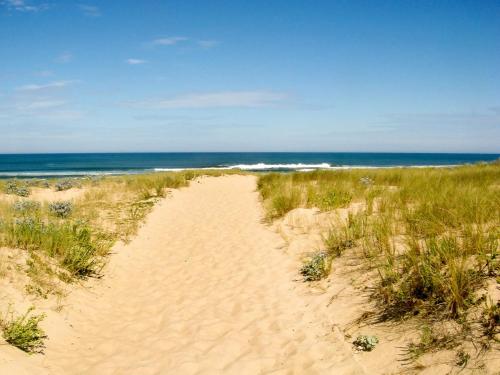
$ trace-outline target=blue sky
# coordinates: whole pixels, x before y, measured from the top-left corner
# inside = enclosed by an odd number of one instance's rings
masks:
[[[153,151],[367,151],[500,152],[500,1],[381,0],[377,1],[346,0],[198,1],[183,0],[115,1],[0,0],[0,152]]]

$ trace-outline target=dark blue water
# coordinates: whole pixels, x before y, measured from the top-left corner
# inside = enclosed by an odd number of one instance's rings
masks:
[[[362,167],[421,166],[440,166],[492,161],[500,158],[500,154],[453,154],[419,153],[90,153],[86,154],[8,154],[0,155],[0,177],[74,176],[92,174],[113,174],[138,173],[159,170],[173,170],[191,168],[234,168],[238,167],[247,170],[297,170],[321,168]]]

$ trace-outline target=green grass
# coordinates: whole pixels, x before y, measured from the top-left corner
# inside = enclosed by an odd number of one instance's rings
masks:
[[[270,173],[260,177],[258,186],[269,219],[275,219],[298,207],[316,207],[324,211],[345,207],[357,202],[364,209],[355,215],[351,213],[344,226],[332,228],[324,237],[324,251],[335,258],[351,248],[374,270],[377,278],[372,297],[379,302],[381,318],[386,319],[401,319],[418,316],[425,320],[444,319],[467,321],[470,312],[477,310],[481,302],[478,292],[484,288],[486,280],[498,280],[500,273],[500,162],[449,168],[382,169],[339,171],[321,171],[288,174]],[[496,332],[498,323],[497,305],[490,305],[485,324],[487,332]]]
[[[33,308],[31,308],[24,314],[15,318],[12,311],[8,312],[6,317],[0,321],[0,323],[5,340],[10,344],[26,352],[31,353],[41,352],[44,346],[44,340],[46,336],[43,330],[39,327],[39,323],[44,319],[45,315],[32,315]]]
[[[0,201],[0,246],[23,249],[29,253],[27,272],[34,284],[27,288],[36,294],[45,296],[54,291],[43,289],[54,287],[55,283],[48,279],[55,278],[66,282],[99,274],[111,247],[118,240],[127,241],[134,235],[145,218],[158,200],[166,196],[168,189],[174,189],[189,185],[190,180],[201,175],[221,175],[224,171],[189,171],[176,173],[161,173],[107,177],[98,179],[86,178],[43,181],[33,180],[11,183],[5,181],[0,182],[3,187],[17,185],[46,187],[55,186],[56,192],[72,187],[84,189],[84,194],[73,201],[59,201],[42,205],[36,201],[20,200],[13,204]]]

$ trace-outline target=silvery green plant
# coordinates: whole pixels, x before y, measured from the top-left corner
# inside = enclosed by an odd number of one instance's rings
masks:
[[[39,202],[34,201],[30,200],[26,200],[24,201],[18,201],[14,203],[12,207],[15,212],[23,214],[25,213],[29,213],[39,211],[41,206]]]
[[[372,351],[375,347],[378,342],[379,342],[378,337],[374,336],[361,335],[357,337],[353,343],[354,347],[358,350],[365,351]]]
[[[28,218],[16,218],[14,222],[16,226],[22,227],[24,229],[30,230],[34,230],[40,223],[34,219],[30,217],[26,217]]]
[[[304,281],[316,281],[321,279],[327,276],[330,270],[331,258],[326,252],[318,252],[311,257],[302,267],[300,270],[300,274],[304,277]]]
[[[55,185],[55,190],[58,191],[62,191],[70,189],[74,187],[74,185],[73,181],[69,180],[60,180],[62,181],[58,181]]]
[[[55,216],[62,218],[66,218],[67,217],[71,214],[73,209],[73,205],[71,202],[67,201],[59,201],[49,204],[49,212]]]
[[[10,194],[17,195],[22,197],[26,197],[30,195],[30,191],[28,187],[26,184],[22,184],[14,180],[11,180],[6,182],[5,187],[5,192],[6,194]]]

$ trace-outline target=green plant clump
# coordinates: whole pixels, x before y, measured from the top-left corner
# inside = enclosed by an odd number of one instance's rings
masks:
[[[300,274],[304,277],[304,281],[317,281],[325,277],[329,274],[331,265],[331,256],[324,252],[318,252],[311,257],[302,267],[300,270]]]
[[[365,351],[372,351],[378,343],[379,341],[377,337],[375,336],[360,335],[355,339],[353,343],[354,347],[358,350]]]
[[[73,204],[69,201],[58,201],[50,204],[49,205],[49,212],[53,215],[57,217],[64,218],[68,217],[72,212],[73,210]]]
[[[55,190],[57,191],[61,191],[68,190],[74,187],[75,185],[73,181],[66,179],[68,180],[62,180],[57,182],[54,186]]]
[[[10,344],[26,352],[31,353],[41,352],[44,346],[43,340],[46,338],[45,332],[39,327],[39,323],[45,318],[45,315],[30,315],[34,309],[32,306],[24,315],[14,318],[12,311],[9,313],[10,319],[1,321],[3,335],[6,341]]]
[[[6,227],[5,243],[9,246],[30,250],[41,250],[48,256],[57,260],[59,264],[75,276],[81,277],[90,275],[96,272],[100,264],[99,260],[105,247],[103,243],[93,240],[91,229],[83,225],[66,223],[50,223],[46,224],[38,219],[28,218],[17,219],[12,223]]]
[[[19,196],[23,197],[27,197],[31,194],[29,187],[25,184],[19,183],[18,181],[12,180],[11,181],[7,181],[5,185],[5,193]]]
[[[12,209],[17,213],[22,214],[33,213],[39,211],[41,207],[40,203],[36,201],[26,200],[22,200],[24,201],[18,201],[16,202],[12,205]]]

